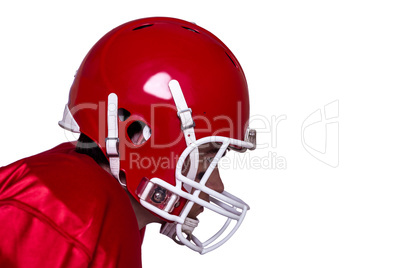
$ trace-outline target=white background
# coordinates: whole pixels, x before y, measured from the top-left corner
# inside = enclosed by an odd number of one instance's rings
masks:
[[[143,263],[145,268],[158,267],[304,267],[402,267],[402,261],[402,189],[400,165],[402,111],[399,91],[402,85],[402,8],[398,1],[134,1],[27,1],[2,1],[0,7],[0,165],[4,165],[26,156],[34,154],[66,141],[65,132],[56,125],[61,118],[75,71],[89,49],[106,32],[127,21],[148,16],[170,16],[192,21],[214,33],[229,46],[241,63],[248,79],[252,106],[251,115],[267,118],[286,116],[276,127],[276,147],[272,147],[272,135],[261,121],[255,123],[262,133],[258,142],[265,145],[251,154],[262,159],[272,153],[286,161],[285,169],[279,169],[274,165],[253,169],[249,167],[233,172],[224,169],[226,189],[249,203],[252,208],[242,227],[228,243],[214,252],[201,256],[158,235],[158,226],[149,226],[143,247]],[[339,102],[339,116],[336,120],[339,129],[339,164],[333,168],[310,155],[302,146],[301,129],[303,122],[309,115],[333,101]],[[317,148],[325,142],[325,127],[317,125],[309,134],[311,146]]]

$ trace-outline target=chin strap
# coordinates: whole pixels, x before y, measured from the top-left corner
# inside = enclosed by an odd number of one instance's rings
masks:
[[[121,181],[119,176],[120,170],[119,146],[118,131],[118,98],[115,93],[111,93],[108,97],[108,110],[107,114],[108,136],[106,139],[106,153],[109,159],[111,173],[119,182],[123,187],[127,185]]]
[[[180,245],[185,245],[177,238],[176,229],[177,223],[174,222],[172,223],[165,222],[167,223],[163,224],[160,230],[160,233],[163,234],[167,236]],[[182,232],[186,234],[187,235],[187,239],[191,241],[192,239],[193,241],[194,237],[192,233],[197,226],[198,226],[199,220],[196,219],[186,218],[183,225],[182,226]]]

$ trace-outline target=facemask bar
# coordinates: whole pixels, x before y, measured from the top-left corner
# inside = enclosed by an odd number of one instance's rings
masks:
[[[251,143],[235,140],[224,137],[215,136],[201,139],[193,146],[189,146],[183,153],[176,168],[176,176],[177,180],[185,184],[190,184],[195,190],[193,193],[194,196],[198,197],[201,192],[207,193],[210,197],[210,202],[212,206],[203,206],[228,218],[225,223],[218,232],[205,242],[202,242],[193,235],[188,235],[186,239],[183,235],[183,224],[177,224],[176,229],[176,235],[180,242],[192,249],[202,254],[204,254],[217,248],[226,242],[237,230],[243,221],[249,206],[241,200],[227,192],[218,193],[205,186],[210,176],[224,153],[230,145],[240,148],[250,149],[255,146]],[[217,143],[221,143],[221,145],[213,160],[205,172],[199,183],[191,180],[181,173],[182,166],[182,162],[192,150],[194,146],[199,146],[208,142]],[[189,202],[182,211],[182,215],[188,215],[194,203],[195,202]],[[235,225],[229,233],[225,237],[221,237],[229,226],[232,221],[236,221]]]
[[[221,193],[215,191],[205,186],[210,176],[226,149],[231,145],[241,148],[253,148],[253,143],[217,136],[200,139],[189,145],[183,152],[180,157],[176,166],[176,185],[174,186],[158,178],[153,178],[137,192],[141,203],[144,207],[158,215],[168,220],[176,223],[176,231],[177,239],[183,244],[199,253],[204,254],[217,248],[223,244],[237,231],[243,220],[249,207],[245,202],[225,191]],[[225,224],[220,228],[218,232],[205,242],[201,242],[194,236],[183,230],[188,215],[194,203],[196,203],[216,213],[228,218]],[[182,168],[186,158],[190,155],[192,151],[202,145],[210,142],[217,143],[222,144],[210,165],[199,183],[192,179],[182,175]],[[179,216],[169,214],[175,202],[179,196],[189,200]],[[158,186],[169,192],[169,198],[158,202],[157,205],[152,198],[156,192],[148,189],[159,189]],[[232,221],[236,221],[235,225],[226,237],[221,237]],[[202,191],[210,196],[210,203],[198,197]],[[188,185],[195,190],[192,194],[182,190],[183,185]],[[170,230],[168,236],[174,239]],[[189,238],[184,238],[183,231],[187,236]],[[159,204],[170,204],[167,206]]]
[[[244,204],[241,212],[236,210],[236,209],[225,204],[214,198],[211,198],[211,202],[223,206],[227,209],[240,216],[235,225],[230,232],[225,237],[221,237],[234,219],[228,218],[220,230],[209,239],[205,242],[201,242],[197,237],[192,234],[187,235],[186,239],[183,234],[188,234],[184,229],[185,225],[181,224],[176,225],[176,235],[178,240],[183,244],[197,252],[204,254],[216,249],[228,241],[237,230],[240,226],[245,217],[246,213],[249,208],[248,205],[236,197],[224,191],[222,194],[240,202]]]
[[[183,224],[193,204],[196,203],[219,214],[235,220],[240,220],[240,216],[238,212],[232,209],[226,210],[227,206],[220,206],[220,203],[214,204],[201,199],[196,195],[188,193],[182,190],[181,187],[182,183],[176,180],[176,187],[158,178],[152,178],[146,182],[144,187],[137,189],[136,194],[139,196],[141,205],[158,215],[168,220]],[[244,202],[239,199],[232,199],[230,195],[224,195],[223,193],[219,193],[190,179],[185,178],[185,183],[191,183],[192,187],[200,192],[204,192],[211,196],[236,208],[245,208],[246,210],[249,208]],[[173,201],[177,201],[178,196],[185,198],[189,201],[184,208],[180,216],[169,214],[175,204]],[[162,200],[155,201],[153,197],[156,192],[151,189],[158,189],[161,188],[167,192],[166,197]]]

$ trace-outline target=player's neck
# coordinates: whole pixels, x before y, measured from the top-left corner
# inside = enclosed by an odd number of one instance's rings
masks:
[[[140,230],[150,223],[164,223],[164,221],[155,215],[150,212],[141,205],[138,202],[129,192],[126,193],[129,195],[130,201],[136,216],[138,224]]]
[[[141,205],[138,202],[129,192],[124,186],[123,188],[129,196],[131,204],[136,216],[138,224],[140,230],[150,223],[164,223],[164,221],[146,209]],[[101,167],[107,172],[112,175],[110,169],[109,165],[100,164]]]

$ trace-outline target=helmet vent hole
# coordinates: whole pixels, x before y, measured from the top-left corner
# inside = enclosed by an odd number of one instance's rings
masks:
[[[154,24],[146,24],[141,26],[140,26],[133,29],[133,31],[143,29],[151,26]]]
[[[226,52],[225,53],[235,67],[238,68],[238,67],[232,58],[233,57],[229,57],[231,56]]]
[[[196,30],[185,26],[180,26],[185,29],[199,34],[200,33]]]
[[[119,108],[118,111],[118,116],[120,120],[120,121],[124,122],[123,121],[127,120],[130,116],[131,115],[129,111],[123,108]]]
[[[128,128],[127,129],[127,133],[129,138],[135,146],[136,145],[141,145],[147,141],[151,136],[151,129],[145,122],[138,120],[130,124]]]

